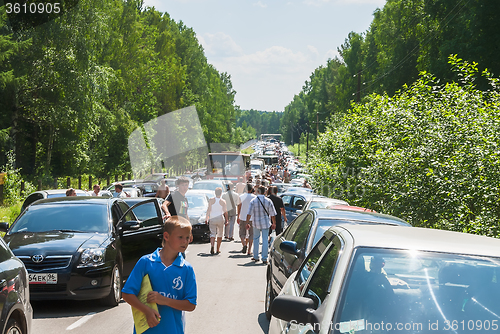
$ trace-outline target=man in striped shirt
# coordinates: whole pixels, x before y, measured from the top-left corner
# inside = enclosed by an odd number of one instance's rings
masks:
[[[272,201],[268,198],[264,196],[265,190],[265,186],[259,186],[257,189],[257,197],[252,200],[249,205],[249,210],[247,216],[247,222],[252,218],[253,238],[253,256],[252,261],[259,262],[259,240],[262,233],[262,260],[264,264],[267,264],[268,250],[268,234],[270,226],[273,230],[276,225],[275,220],[276,212]],[[269,221],[272,220],[272,223]]]

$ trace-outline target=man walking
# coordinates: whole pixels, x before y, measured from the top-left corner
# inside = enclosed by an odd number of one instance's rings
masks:
[[[228,223],[225,227],[224,235],[226,239],[230,241],[234,241],[233,234],[234,230],[234,226],[237,216],[237,212],[236,212],[239,201],[239,195],[233,191],[234,187],[233,183],[229,183],[227,186],[228,191],[222,195],[222,199],[224,199],[227,207]]]
[[[186,177],[182,176],[176,180],[176,184],[177,188],[174,192],[169,194],[166,198],[162,205],[162,209],[165,213],[164,220],[172,216],[181,216],[189,220],[188,213],[188,207],[189,207],[187,198],[185,196],[189,186],[189,181]]]
[[[270,194],[269,194],[268,198],[272,201],[276,212],[276,220],[275,218],[276,223],[275,232],[276,236],[280,234],[281,233],[283,229],[282,224],[282,217],[284,217],[284,221],[286,225],[287,219],[285,210],[283,202],[281,198],[277,196],[278,188],[275,186],[271,186],[269,189]]]
[[[261,186],[257,189],[258,196],[250,202],[249,209],[247,216],[247,222],[252,216],[253,240],[253,256],[252,261],[259,262],[259,251],[260,237],[262,233],[262,260],[264,264],[267,264],[268,250],[268,235],[270,226],[273,230],[276,226],[275,221],[276,212],[273,204],[271,200],[264,196],[265,191],[265,187]],[[272,221],[271,224],[269,217]]]
[[[244,254],[250,255],[251,249],[253,242],[253,230],[250,225],[251,223],[251,217],[249,221],[247,218],[250,201],[257,197],[252,194],[253,188],[252,184],[248,183],[246,185],[246,193],[240,195],[238,207],[238,215],[237,222],[239,225],[239,234],[241,242],[243,247],[241,252]],[[248,237],[246,236],[248,231]]]

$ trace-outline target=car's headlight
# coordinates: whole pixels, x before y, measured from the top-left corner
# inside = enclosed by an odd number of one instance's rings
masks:
[[[84,250],[81,254],[80,261],[78,267],[89,267],[96,266],[104,264],[105,252],[105,248],[90,248],[92,249],[88,249]]]

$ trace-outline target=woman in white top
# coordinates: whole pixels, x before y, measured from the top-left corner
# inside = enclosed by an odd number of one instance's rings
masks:
[[[211,254],[219,254],[221,245],[224,227],[228,222],[228,218],[226,202],[221,197],[222,192],[222,188],[219,187],[215,189],[215,198],[209,199],[208,208],[206,216],[206,223],[209,224],[210,232]],[[217,235],[217,252],[214,251],[215,238]]]

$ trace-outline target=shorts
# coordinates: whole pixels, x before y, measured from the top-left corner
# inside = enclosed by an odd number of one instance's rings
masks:
[[[253,240],[253,228],[248,229],[246,228],[249,222],[242,220],[240,220],[239,229],[239,235],[241,240],[244,240],[248,238],[249,240]],[[247,236],[247,231],[249,235]]]
[[[213,238],[218,237],[216,238],[221,238],[223,237],[224,227],[224,218],[223,216],[220,216],[212,218],[209,221],[210,237]]]

